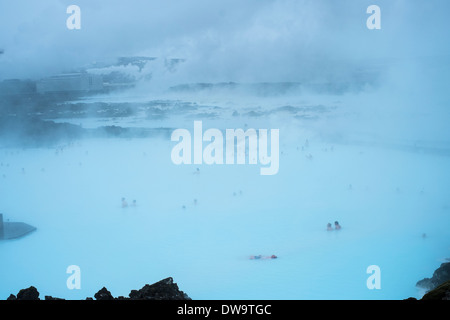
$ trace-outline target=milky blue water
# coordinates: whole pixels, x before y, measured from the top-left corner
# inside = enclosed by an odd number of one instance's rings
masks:
[[[33,284],[41,294],[79,300],[93,295],[105,285],[114,296],[127,296],[130,291],[170,276],[192,299],[403,299],[411,296],[419,298],[424,293],[414,286],[417,281],[429,276],[450,254],[450,201],[450,158],[440,153],[411,148],[412,141],[397,144],[382,138],[375,144],[363,139],[338,139],[332,135],[322,135],[315,122],[297,122],[287,115],[266,121],[241,117],[234,126],[280,128],[280,170],[276,176],[260,176],[259,165],[174,165],[169,157],[174,143],[167,137],[136,139],[79,139],[63,148],[5,148],[0,150],[0,179],[1,211],[6,219],[25,222],[37,227],[36,231],[21,239],[0,242],[0,298],[4,299]],[[69,290],[66,285],[68,265],[78,265],[81,270],[81,289]],[[381,289],[369,290],[366,284],[369,265],[379,265],[381,272]],[[326,224],[337,220],[342,224],[342,230],[326,232]],[[277,260],[249,260],[250,255],[278,255]],[[192,130],[193,118],[174,124]],[[130,204],[136,199],[136,207],[121,208],[122,196]],[[204,120],[204,127],[214,127],[218,122]]]

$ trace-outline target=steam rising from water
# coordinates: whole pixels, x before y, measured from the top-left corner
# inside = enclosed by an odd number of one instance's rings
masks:
[[[6,217],[35,225],[39,230],[25,239],[0,243],[0,298],[33,284],[44,293],[67,298],[85,298],[105,285],[116,296],[171,275],[192,298],[293,299],[313,298],[400,299],[421,294],[413,287],[416,281],[428,276],[449,253],[448,229],[449,133],[449,94],[450,56],[448,41],[447,13],[450,6],[446,1],[269,1],[147,1],[95,3],[91,1],[77,1],[82,13],[82,30],[68,31],[65,26],[67,1],[48,0],[35,3],[20,1],[0,4],[0,80],[15,78],[36,80],[59,73],[83,69],[96,74],[119,72],[137,80],[132,88],[52,103],[44,100],[2,104],[0,134],[4,148],[0,149],[0,209]],[[198,175],[195,166],[174,166],[169,158],[172,145],[166,133],[176,128],[190,128],[196,119],[209,128],[280,128],[280,171],[269,179],[259,176],[257,167],[202,166]],[[376,293],[365,288],[366,266],[377,263],[383,271],[383,289]],[[81,291],[67,291],[65,267],[77,263],[83,274]],[[366,8],[376,2],[382,9],[382,30],[366,29]],[[14,129],[28,137],[40,132],[41,120],[55,121],[44,125],[44,147],[22,148],[24,142]],[[157,57],[141,67],[130,64],[116,65],[117,58],[129,56]],[[278,255],[278,261],[248,261],[249,254]],[[325,233],[326,223],[339,220],[344,228],[338,233]],[[137,207],[122,209],[120,198],[137,201]],[[162,135],[148,134],[161,128]],[[177,65],[167,65],[176,57]],[[16,113],[28,119],[24,123]]]

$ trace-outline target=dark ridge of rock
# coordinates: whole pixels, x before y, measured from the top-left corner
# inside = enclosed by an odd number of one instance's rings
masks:
[[[445,282],[450,280],[450,262],[444,262],[446,263],[442,263],[440,267],[434,271],[433,276],[430,278],[424,278],[424,279],[417,282],[416,286],[423,288],[429,291],[434,289],[436,288]]]
[[[421,300],[450,300],[450,280],[449,280],[436,287],[436,288],[428,292],[423,296]]]
[[[135,127],[137,128],[129,127],[124,127],[113,125],[111,126],[104,126],[93,129],[84,129],[86,137],[103,138],[111,138],[109,137],[118,138],[129,138],[127,139],[136,138],[144,138],[160,136],[166,137],[170,137],[172,130],[171,128],[145,128]]]
[[[110,292],[104,286],[102,289],[97,292],[94,296],[95,299],[98,300],[114,300],[114,298]]]
[[[156,137],[160,136],[165,137],[170,137],[173,128],[145,128],[137,127],[105,126],[91,129],[81,127],[81,125],[77,125],[65,122],[60,123],[49,120],[43,120],[36,116],[4,116],[0,115],[0,147],[13,147],[17,146],[26,147],[53,147],[62,143],[66,143],[85,138],[141,138]]]
[[[177,284],[173,282],[173,278],[169,277],[151,285],[146,284],[144,287],[139,290],[132,290],[129,295],[129,297],[120,296],[116,298],[113,297],[110,291],[109,292],[105,286],[94,295],[95,300],[191,300],[187,294],[182,291],[180,291]],[[11,294],[6,300],[39,300],[39,293],[35,287],[32,286],[27,289],[20,290],[16,297],[15,295]],[[45,300],[66,300],[50,296],[45,296]],[[94,300],[92,297],[88,297],[84,300]]]
[[[32,226],[22,222],[4,222],[3,219],[3,215],[4,214],[0,213],[0,240],[7,240],[16,239],[24,236],[36,230],[36,228]]]
[[[39,297],[39,293],[35,287],[31,286],[30,288],[20,290],[18,294],[17,295],[17,300],[40,300]]]
[[[151,285],[146,285],[139,290],[132,290],[129,295],[131,300],[192,300],[182,291],[180,291],[177,284],[173,282],[173,278],[169,277]]]
[[[53,297],[51,296],[45,296],[45,300],[55,301],[58,300],[58,301],[65,300],[65,299]]]
[[[71,141],[83,137],[84,129],[79,126],[67,123],[58,123],[51,121],[43,120],[37,117],[29,116],[0,116],[0,137],[1,146],[6,147],[20,145],[24,147],[38,147],[55,145],[63,141]]]

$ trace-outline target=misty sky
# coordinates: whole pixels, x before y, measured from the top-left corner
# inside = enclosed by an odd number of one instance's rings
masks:
[[[184,77],[194,81],[294,81],[306,76],[344,69],[353,64],[416,57],[448,56],[450,51],[449,40],[450,30],[447,19],[450,3],[445,0],[424,1],[416,0],[244,0],[192,0],[148,1],[140,0],[122,1],[51,0],[31,1],[0,1],[0,48],[5,51],[0,57],[0,79],[17,78],[37,78],[62,72],[87,65],[93,62],[114,59],[120,56],[146,55],[164,58],[187,58],[180,80]],[[367,7],[372,4],[380,5],[382,14],[382,30],[371,30],[366,29]],[[81,30],[67,30],[66,25],[66,7],[76,3],[81,9]]]

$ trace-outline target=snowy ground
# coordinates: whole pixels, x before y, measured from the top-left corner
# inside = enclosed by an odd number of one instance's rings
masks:
[[[448,195],[450,176],[449,158],[441,155],[367,144],[335,143],[320,135],[312,126],[303,130],[301,124],[284,114],[267,119],[240,118],[219,122],[225,127],[233,123],[233,127],[280,128],[280,172],[274,176],[259,176],[259,165],[176,166],[171,162],[170,153],[174,143],[165,138],[139,139],[85,139],[66,146],[62,149],[0,149],[0,181],[1,211],[6,219],[25,222],[37,227],[37,231],[19,240],[0,242],[0,298],[5,299],[12,293],[33,285],[44,295],[75,299],[91,296],[105,285],[116,297],[169,276],[173,277],[181,289],[194,299],[400,299],[423,294],[415,286],[415,282],[431,274],[449,254],[450,203]],[[66,269],[70,264],[81,267],[81,290],[68,290]],[[375,264],[381,268],[381,290],[368,290],[366,267]],[[192,129],[193,117],[180,118],[171,125]],[[249,255],[278,255],[276,260],[249,260]],[[326,232],[326,223],[341,222],[343,230]],[[121,197],[137,203],[136,207],[121,208]],[[218,127],[218,122],[204,120],[204,126]],[[85,126],[92,127],[93,119],[88,119]],[[194,174],[198,166],[201,174]]]

